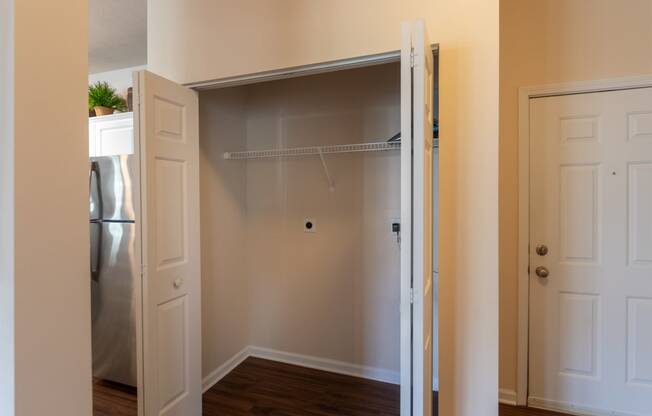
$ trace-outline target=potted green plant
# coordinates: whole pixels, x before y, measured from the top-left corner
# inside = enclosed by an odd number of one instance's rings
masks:
[[[126,111],[127,107],[125,99],[116,94],[116,90],[110,86],[107,82],[98,81],[88,87],[88,102],[89,110],[94,110],[97,116],[108,115],[113,114],[114,110],[122,111]]]

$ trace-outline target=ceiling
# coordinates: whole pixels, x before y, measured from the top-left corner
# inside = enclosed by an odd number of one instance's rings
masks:
[[[89,74],[147,64],[147,0],[89,0]]]

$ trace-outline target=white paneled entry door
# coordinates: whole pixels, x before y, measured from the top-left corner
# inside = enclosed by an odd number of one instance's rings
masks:
[[[135,126],[139,144],[141,171],[143,294],[143,349],[144,387],[143,395],[145,416],[201,416],[201,333],[199,240],[198,109],[198,98],[195,92],[146,71],[139,71],[135,80],[135,95],[136,99]]]
[[[424,22],[420,21],[403,24],[403,38],[401,60],[401,225],[402,233],[401,256],[401,416],[432,416],[433,302],[433,185],[433,87],[434,59],[426,33]]]
[[[652,88],[634,89],[530,99],[531,170],[530,223],[530,306],[529,405],[547,407],[597,414],[624,415],[652,415]]]

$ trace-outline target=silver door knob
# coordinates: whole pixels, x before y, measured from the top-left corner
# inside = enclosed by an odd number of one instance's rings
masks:
[[[536,275],[541,278],[547,278],[549,275],[549,271],[546,267],[542,266],[538,266],[535,270]]]

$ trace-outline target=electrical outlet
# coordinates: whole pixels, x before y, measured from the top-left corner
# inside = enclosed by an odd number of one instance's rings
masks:
[[[304,232],[309,233],[315,233],[316,231],[316,224],[314,219],[310,218],[305,218],[304,221]]]

